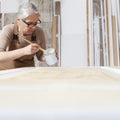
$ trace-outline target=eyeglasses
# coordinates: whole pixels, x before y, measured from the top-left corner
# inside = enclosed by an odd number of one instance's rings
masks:
[[[41,23],[41,22],[40,18],[37,22],[32,23],[34,22],[26,22],[23,18],[22,20],[26,25],[31,26],[31,25],[36,26],[36,25]]]

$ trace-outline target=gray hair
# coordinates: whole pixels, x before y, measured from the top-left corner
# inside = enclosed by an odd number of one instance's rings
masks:
[[[28,3],[23,3],[23,4],[19,6],[18,12],[18,16],[22,19],[24,19],[30,15],[34,13],[39,14],[37,7],[32,3],[26,2]]]

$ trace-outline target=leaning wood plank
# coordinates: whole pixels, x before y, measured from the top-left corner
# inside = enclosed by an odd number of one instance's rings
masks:
[[[55,13],[56,15],[60,15],[61,13],[60,9],[61,7],[60,1],[56,1],[55,4]]]
[[[57,32],[56,34],[57,28],[57,16],[53,16],[52,29],[52,47],[56,49],[56,36]]]
[[[87,34],[87,61],[89,67],[90,64],[90,57],[89,48],[90,50],[89,45],[89,7],[88,0],[86,0],[86,20],[87,18],[86,22],[87,26],[86,30]]]
[[[115,16],[112,16],[112,25],[113,33],[112,31],[113,37],[113,50],[114,56],[113,54],[114,58],[114,65],[117,66],[118,66],[118,57],[117,44],[116,31],[116,20]]]
[[[109,24],[108,11],[108,0],[106,0],[106,31],[107,35],[106,33],[108,45],[108,64],[110,67],[110,42],[109,29]]]

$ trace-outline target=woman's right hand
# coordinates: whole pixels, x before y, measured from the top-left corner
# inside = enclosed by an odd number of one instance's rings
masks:
[[[31,44],[23,48],[24,55],[30,55],[35,53],[39,51],[40,46],[38,44],[34,43]]]

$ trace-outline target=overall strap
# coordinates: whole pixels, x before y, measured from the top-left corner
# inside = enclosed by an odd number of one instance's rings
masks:
[[[13,40],[19,41],[18,40],[18,35],[17,37],[18,32],[18,28],[17,23],[16,21],[14,25],[13,36]]]

